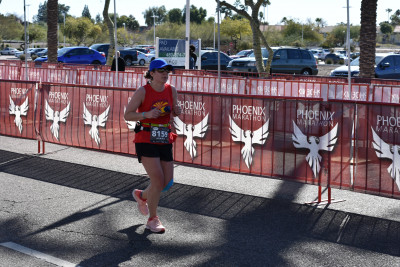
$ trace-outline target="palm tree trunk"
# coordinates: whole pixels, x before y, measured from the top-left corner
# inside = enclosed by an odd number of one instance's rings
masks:
[[[362,0],[361,5],[361,13],[360,46],[360,77],[369,78],[375,78],[375,62],[376,40],[376,34],[377,2],[379,0]]]
[[[107,63],[105,64],[110,65],[111,65],[112,61],[112,57],[115,53],[115,49],[114,30],[114,25],[109,16],[108,12],[110,1],[111,0],[106,0],[103,12],[103,17],[105,22],[106,22],[109,33],[110,45],[108,52]]]
[[[57,63],[57,54],[58,36],[57,32],[58,20],[58,0],[48,0],[47,7],[47,23],[48,29],[47,33],[48,53],[48,62],[53,63]]]

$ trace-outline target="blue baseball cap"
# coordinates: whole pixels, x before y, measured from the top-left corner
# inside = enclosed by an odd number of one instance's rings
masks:
[[[171,71],[173,68],[173,66],[167,63],[164,59],[160,58],[159,58],[152,60],[149,67],[149,71],[153,71],[154,69],[158,69],[166,67],[170,69]]]

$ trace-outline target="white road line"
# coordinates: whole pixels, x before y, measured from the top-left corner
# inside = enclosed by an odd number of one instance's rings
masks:
[[[49,255],[40,252],[23,246],[17,244],[12,242],[3,242],[5,243],[0,243],[1,246],[23,253],[30,256],[45,260],[47,262],[54,264],[58,266],[69,267],[79,267],[79,266],[73,263],[68,262]]]

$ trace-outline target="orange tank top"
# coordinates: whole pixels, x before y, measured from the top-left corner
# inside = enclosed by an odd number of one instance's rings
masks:
[[[163,91],[159,92],[155,91],[151,86],[151,84],[146,84],[144,87],[146,92],[144,100],[138,110],[139,113],[146,112],[150,111],[152,109],[157,108],[162,111],[161,116],[155,119],[148,119],[140,120],[144,127],[149,124],[169,124],[171,119],[171,111],[173,106],[173,102],[172,91],[171,85],[165,84]],[[139,143],[150,143],[150,132],[143,130],[135,134],[135,138],[134,142]],[[172,132],[169,132],[169,138],[171,144],[172,142]]]

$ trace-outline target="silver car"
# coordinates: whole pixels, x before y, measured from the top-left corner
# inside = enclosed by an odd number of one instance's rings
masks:
[[[0,54],[3,55],[14,55],[17,51],[18,53],[18,50],[14,48],[8,47],[6,47],[6,48],[0,51]]]

